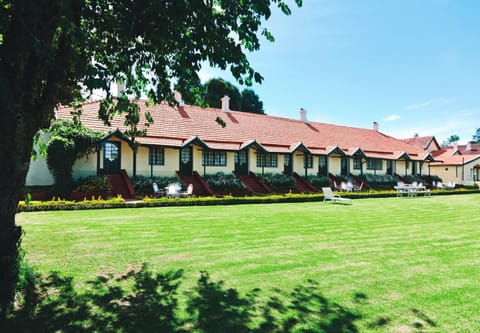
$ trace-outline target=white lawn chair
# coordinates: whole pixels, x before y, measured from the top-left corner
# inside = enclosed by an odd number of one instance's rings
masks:
[[[355,186],[353,188],[355,192],[359,192],[363,190],[362,189],[364,184],[365,183],[361,182],[360,186],[353,185]]]
[[[456,185],[456,183],[451,181],[446,184],[446,189],[449,190],[454,190]]]
[[[329,187],[322,187],[322,191],[324,195],[324,201],[325,203],[328,199],[329,200],[335,203],[336,202],[348,204],[352,204],[352,200],[347,198],[342,198],[340,195],[336,194],[333,193],[331,188]]]
[[[165,195],[165,191],[164,190],[160,190],[157,184],[157,183],[153,182],[155,183],[152,184],[154,197],[160,197],[164,195]]]
[[[189,184],[186,191],[182,192],[180,192],[180,197],[191,197],[193,193],[193,184]]]
[[[346,184],[346,188],[347,192],[352,192],[354,188],[354,186],[352,182],[348,181]]]

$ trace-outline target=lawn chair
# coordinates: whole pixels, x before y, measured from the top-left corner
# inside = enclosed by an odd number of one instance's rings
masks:
[[[354,185],[353,189],[355,192],[359,192],[363,190],[362,189],[364,184],[365,183],[361,182],[360,186],[358,186]]]
[[[160,197],[165,195],[165,191],[164,190],[160,190],[157,183],[154,182],[152,185],[153,187],[153,191],[154,197]]]
[[[333,193],[331,188],[329,187],[322,187],[322,191],[324,195],[324,202],[326,202],[328,200],[332,201],[333,203],[337,202],[347,204],[352,204],[352,200],[347,198],[342,198],[340,195],[336,194]]]
[[[182,192],[180,192],[180,197],[191,197],[193,193],[193,184],[189,184],[186,191]]]
[[[451,181],[447,183],[446,188],[448,190],[454,190],[456,185],[456,183]]]

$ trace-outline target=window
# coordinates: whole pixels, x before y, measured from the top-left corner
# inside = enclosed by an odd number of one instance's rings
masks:
[[[277,154],[261,153],[257,153],[257,167],[259,167],[276,168],[278,163],[277,162]]]
[[[361,170],[362,168],[362,159],[358,158],[354,158],[356,159],[353,159],[353,169],[357,170]]]
[[[382,160],[378,159],[367,159],[367,169],[370,170],[381,170],[382,168]]]
[[[180,158],[182,162],[183,163],[185,164],[190,162],[191,160],[191,149],[189,148],[182,148],[180,151]]]
[[[235,164],[245,164],[247,161],[247,151],[238,151],[240,152],[235,152],[234,158],[235,160]]]
[[[310,154],[305,154],[304,157],[304,168],[313,168],[313,156]]]
[[[164,154],[164,148],[160,147],[150,147],[149,150],[149,164],[152,165],[164,165],[165,161]]]
[[[204,150],[203,153],[203,166],[226,166],[226,152],[224,151],[220,151]]]
[[[111,161],[118,159],[119,155],[119,149],[116,143],[109,142],[105,142],[104,147],[105,152],[104,153],[105,158]]]

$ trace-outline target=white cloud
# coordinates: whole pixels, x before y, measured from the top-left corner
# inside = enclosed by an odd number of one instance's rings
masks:
[[[409,105],[405,106],[404,109],[409,110],[414,110],[423,109],[434,106],[437,107],[447,104],[451,102],[452,101],[446,98],[436,98],[438,99],[433,99],[422,102]]]
[[[389,122],[394,121],[400,119],[400,116],[395,114],[391,114],[393,115],[389,115],[389,116],[382,119],[385,122]]]

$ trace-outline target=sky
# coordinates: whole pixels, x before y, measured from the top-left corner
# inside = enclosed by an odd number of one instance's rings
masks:
[[[302,8],[296,8],[291,0],[292,16],[285,16],[277,10],[265,24],[275,37],[274,43],[263,40],[261,50],[248,55],[252,67],[264,76],[264,82],[260,85],[256,84],[252,87],[263,102],[265,111],[268,115],[299,119],[299,108],[307,109],[310,121],[365,128],[371,128],[374,121],[378,123],[381,132],[397,138],[434,135],[440,144],[452,135],[458,135],[461,143],[467,143],[480,125],[480,0],[304,0]],[[204,82],[213,77],[221,77],[239,86],[230,74],[214,68],[203,68],[199,75]]]

